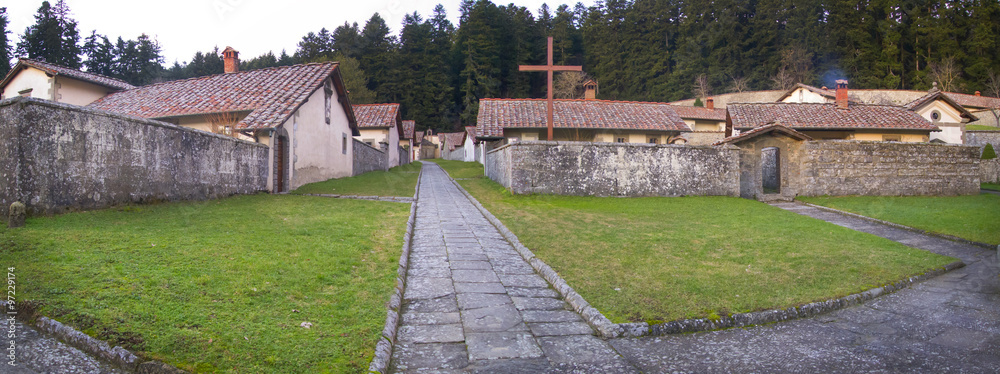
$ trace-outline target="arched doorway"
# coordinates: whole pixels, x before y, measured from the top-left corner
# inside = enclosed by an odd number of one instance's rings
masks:
[[[761,183],[764,194],[775,194],[780,193],[781,181],[780,149],[776,147],[768,147],[761,150]]]

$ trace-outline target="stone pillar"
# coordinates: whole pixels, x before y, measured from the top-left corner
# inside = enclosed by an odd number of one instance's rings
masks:
[[[19,202],[15,202],[11,204],[9,211],[9,216],[8,227],[13,228],[23,227],[25,223],[26,207],[23,203]]]

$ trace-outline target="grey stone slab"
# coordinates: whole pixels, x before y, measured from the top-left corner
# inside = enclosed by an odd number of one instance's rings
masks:
[[[516,275],[531,275],[536,274],[535,270],[531,266],[526,263],[519,264],[515,265],[507,264],[495,264],[494,262],[493,267],[494,271],[499,275],[505,274]]]
[[[436,325],[462,323],[458,312],[435,312],[421,313],[412,312],[403,314],[403,325]]]
[[[397,338],[400,342],[423,343],[438,343],[461,342],[465,340],[465,338],[461,324],[456,323],[447,325],[406,325],[400,326],[397,334]]]
[[[468,261],[485,262],[490,259],[484,254],[480,253],[462,253],[454,252],[449,255],[449,260],[457,262],[462,261]]]
[[[406,288],[404,294],[404,300],[423,299],[433,299],[449,295],[455,293],[455,289],[452,280],[447,278],[417,277],[407,277]]]
[[[484,293],[503,294],[508,292],[501,283],[469,283],[455,282],[454,286],[457,293]]]
[[[451,278],[451,270],[447,267],[433,267],[429,268],[423,267],[421,268],[409,268],[407,271],[407,277],[419,277],[442,278]]]
[[[528,275],[521,275],[499,274],[500,281],[507,287],[533,287],[544,288],[549,286],[548,282],[539,276],[534,274]]]
[[[452,270],[452,278],[455,282],[470,283],[495,283],[500,281],[495,272],[491,270]]]
[[[492,268],[488,261],[462,261],[452,260],[451,263],[451,269],[460,270],[491,270]]]
[[[558,298],[559,296],[558,292],[550,288],[534,288],[512,287],[507,287],[507,293],[512,297],[539,297]]]
[[[395,372],[424,369],[445,370],[460,369],[469,365],[468,355],[465,343],[430,343],[428,344],[397,344],[393,350],[391,370]]]
[[[456,302],[456,298],[452,295],[431,299],[422,299],[408,300],[404,302],[403,307],[404,313],[409,312],[425,313],[432,312],[458,312],[459,310]]]
[[[962,328],[957,328],[953,327],[946,330],[941,334],[928,342],[962,350],[973,350],[983,346],[986,342],[995,337],[995,335],[986,332]]]
[[[527,331],[527,326],[523,324],[521,316],[513,306],[509,304],[501,305],[483,308],[462,310],[461,315],[462,323],[467,333],[479,332]]]
[[[543,353],[535,338],[529,333],[525,332],[504,332],[502,333],[482,333],[468,334],[466,342],[470,360],[488,360],[508,358],[528,358],[541,357]]]
[[[612,368],[620,368],[629,366],[614,350],[608,343],[592,335],[574,335],[570,336],[558,336],[537,338],[547,358],[554,363],[581,363]]]
[[[581,317],[575,312],[567,310],[526,310],[521,312],[521,314],[525,322],[544,322],[548,323],[555,322],[576,322],[583,321]]]
[[[458,304],[461,309],[476,309],[511,304],[512,302],[511,298],[505,294],[475,293],[458,293],[457,298]]]
[[[529,323],[527,324],[530,330],[536,337],[549,336],[578,335],[592,335],[596,332],[585,322],[561,322],[557,323]]]
[[[569,309],[569,305],[561,299],[547,297],[543,298],[515,297],[511,298],[518,310],[564,310]]]

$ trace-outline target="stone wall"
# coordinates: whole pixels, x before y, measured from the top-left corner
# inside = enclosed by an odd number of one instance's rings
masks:
[[[399,164],[401,165],[405,165],[411,163],[409,147],[398,146],[399,161],[400,159]]]
[[[508,144],[489,153],[486,167],[490,177],[516,194],[530,194],[534,193],[588,196],[662,196],[707,195],[739,196],[739,174],[738,151],[735,147],[695,147],[691,146],[613,143],[527,141]]]
[[[688,132],[682,133],[682,137],[688,140],[688,145],[711,145],[719,141],[723,140],[725,136],[723,131],[697,131],[695,132]]]
[[[988,143],[992,144],[995,152],[1000,153],[1000,131],[982,131],[975,130],[966,132],[966,144],[979,146],[981,150]],[[980,169],[980,178],[981,182],[1000,183],[1000,158],[988,160],[981,160]]]
[[[966,195],[979,193],[979,174],[980,154],[979,147],[964,145],[926,144],[886,142],[836,141],[815,141],[804,143],[801,151],[802,177],[799,183],[799,194],[804,196],[845,195],[888,196],[931,195]]]
[[[115,205],[156,201],[197,200],[266,191],[268,148],[263,145],[164,123],[36,99],[18,97],[0,101],[0,212],[5,217],[9,206],[15,200],[27,204],[30,214],[51,214],[77,210],[99,209]]]
[[[379,170],[387,170],[388,158],[385,152],[356,139],[353,139],[353,171],[352,175],[356,176],[367,172]]]

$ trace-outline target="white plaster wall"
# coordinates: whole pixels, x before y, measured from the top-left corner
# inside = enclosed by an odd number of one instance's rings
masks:
[[[28,89],[32,89],[31,97],[48,100],[53,100],[52,83],[51,79],[47,74],[40,70],[28,67],[17,74],[8,84],[4,89],[3,94],[3,98],[10,98],[18,96],[18,92]]]
[[[954,144],[963,144],[962,136],[963,134],[963,124],[948,124],[938,123],[937,125],[943,131],[937,132],[932,132],[930,135],[930,140],[939,139],[947,143]]]
[[[961,123],[962,121],[961,113],[956,109],[950,105],[940,100],[937,100],[921,108],[916,112],[929,121],[936,124],[939,122],[948,123]],[[931,115],[936,110],[941,114],[940,119],[936,121],[933,120]]]
[[[338,95],[335,90],[331,99],[331,124],[325,122],[325,93],[321,86],[312,93],[306,103],[290,118],[283,125],[289,135],[290,155],[290,172],[289,191],[293,190],[303,185],[335,178],[348,177],[352,175],[353,163],[353,144],[350,140],[351,132],[347,116],[342,106],[338,104]],[[345,148],[342,143],[344,135],[349,139]],[[269,165],[273,165],[273,148],[270,156]],[[271,170],[272,176],[275,170]]]
[[[360,141],[365,142],[372,140],[373,142],[372,146],[379,149],[379,142],[386,142],[389,130],[382,128],[379,129],[359,129],[360,136],[355,136],[354,138]]]
[[[829,102],[827,98],[821,95],[805,89],[803,88],[799,88],[794,91],[789,96],[782,100],[782,102],[791,103],[824,103]]]
[[[394,167],[399,165],[399,155],[398,151],[399,143],[399,129],[395,125],[388,130],[388,167]]]
[[[87,82],[62,76],[56,76],[56,94],[55,101],[80,106],[85,106],[95,101],[108,95],[110,90],[104,87]]]

